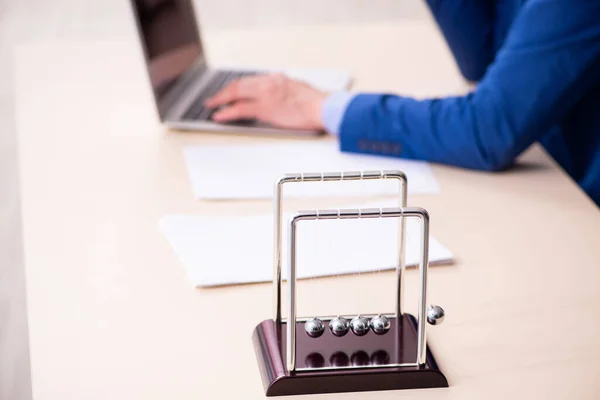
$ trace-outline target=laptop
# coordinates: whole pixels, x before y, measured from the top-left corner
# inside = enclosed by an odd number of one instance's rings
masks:
[[[131,0],[138,33],[143,50],[147,70],[160,120],[167,127],[180,130],[213,131],[218,132],[271,134],[280,135],[321,135],[319,131],[281,129],[253,120],[242,120],[225,123],[216,123],[210,118],[216,110],[205,108],[203,102],[229,83],[236,79],[261,73],[280,72],[296,79],[302,80],[322,90],[331,91],[347,89],[351,81],[350,75],[344,71],[313,69],[299,69],[289,70],[273,68],[260,69],[239,67],[232,68],[214,67],[207,62],[205,55],[192,0]]]

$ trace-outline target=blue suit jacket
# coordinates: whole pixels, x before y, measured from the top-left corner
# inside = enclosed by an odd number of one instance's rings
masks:
[[[444,163],[467,168],[495,171],[509,167],[518,155],[538,140],[546,149],[595,201],[600,205],[600,0],[427,0],[428,4],[440,27],[463,75],[469,80],[480,81],[475,91],[465,96],[420,100],[388,94],[358,94],[348,103],[339,127],[341,151],[379,154]]]

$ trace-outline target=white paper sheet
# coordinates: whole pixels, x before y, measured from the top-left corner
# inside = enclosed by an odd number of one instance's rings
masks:
[[[427,163],[379,156],[341,153],[338,144],[333,141],[310,141],[304,142],[287,141],[270,144],[220,145],[191,146],[184,149],[185,159],[194,194],[199,199],[237,199],[272,198],[274,191],[274,183],[278,176],[285,173],[330,172],[397,169],[401,170],[408,176],[408,194],[433,194],[439,192],[439,187],[430,167]],[[400,187],[397,180],[381,181],[353,181],[340,183],[322,182],[285,185],[285,196],[295,197],[336,196],[350,197],[355,196],[397,194]]]
[[[163,218],[160,223],[161,230],[184,266],[193,285],[200,287],[272,281],[273,253],[273,228],[271,214],[246,217],[170,215]],[[359,220],[305,221],[298,223],[298,253],[297,278],[302,279],[312,277],[331,276],[390,269],[395,268],[398,231],[398,219],[367,219]],[[420,228],[417,220],[408,219],[406,261],[409,266],[418,265],[420,254]],[[429,259],[431,264],[452,262],[453,254],[434,238],[430,237]],[[287,275],[287,243],[284,242],[283,267],[284,280]],[[284,229],[284,239],[288,234]]]

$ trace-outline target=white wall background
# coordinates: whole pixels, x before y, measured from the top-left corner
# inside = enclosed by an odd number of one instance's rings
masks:
[[[222,29],[291,24],[348,23],[424,18],[423,0],[195,0],[196,8],[205,29]],[[21,36],[34,37],[47,34],[54,35],[118,33],[127,22],[127,16],[122,13],[129,0],[1,0],[0,11],[9,16],[9,22],[3,17],[3,33],[7,26]],[[25,25],[30,25],[29,32],[25,32]]]

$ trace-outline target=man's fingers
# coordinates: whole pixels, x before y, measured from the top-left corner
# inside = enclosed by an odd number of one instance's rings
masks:
[[[232,82],[226,86],[219,92],[210,98],[206,100],[205,105],[206,107],[213,108],[225,105],[239,101],[246,100],[254,98],[258,95],[261,84],[266,78],[265,76],[252,76],[250,77],[242,78]]]
[[[205,101],[205,106],[211,108],[222,106],[233,102],[239,100],[239,81],[234,81],[226,86],[217,93]]]
[[[241,119],[253,119],[257,118],[258,110],[257,104],[255,102],[247,101],[239,101],[230,106],[224,108],[216,112],[212,117],[213,120],[219,122],[223,122]]]

